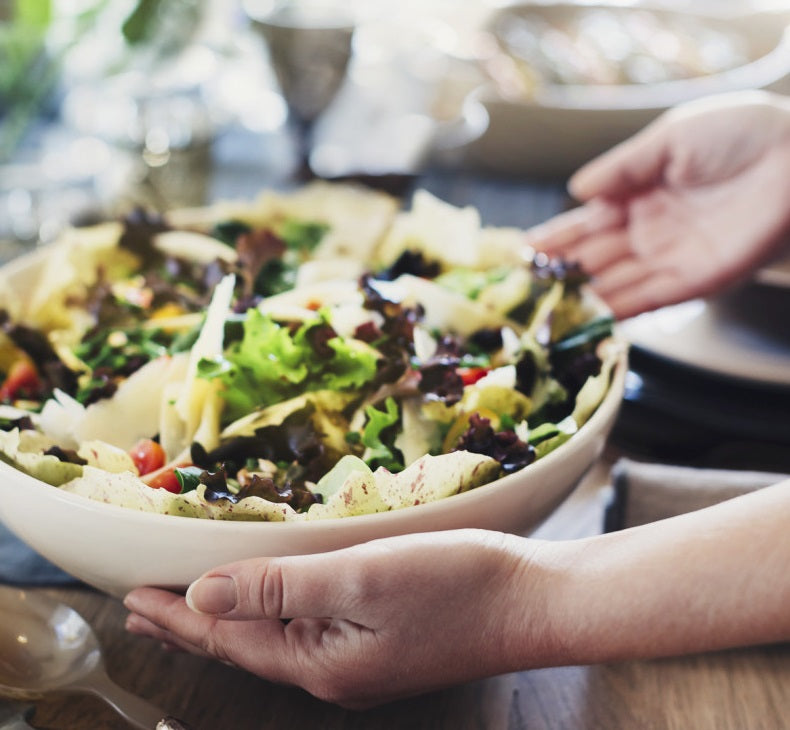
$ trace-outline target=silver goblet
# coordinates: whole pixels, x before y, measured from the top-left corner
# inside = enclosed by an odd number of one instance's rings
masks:
[[[253,26],[265,40],[274,73],[289,111],[289,120],[297,139],[300,169],[299,177],[311,177],[310,158],[313,131],[316,120],[333,100],[344,80],[352,52],[353,20],[344,9],[323,3],[291,0],[280,4],[264,15],[257,15],[253,7],[247,8]]]

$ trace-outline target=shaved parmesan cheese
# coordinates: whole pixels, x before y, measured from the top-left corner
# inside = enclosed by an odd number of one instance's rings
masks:
[[[197,377],[198,362],[203,358],[212,359],[222,356],[223,348],[225,323],[230,314],[235,282],[235,275],[229,275],[224,277],[216,287],[207,311],[206,319],[197,340],[190,353],[186,379],[175,403],[175,411],[184,423],[183,447],[187,446],[200,427],[207,436],[219,431],[218,418],[221,407],[216,401],[218,397],[217,385]],[[204,417],[209,419],[216,418],[218,423],[213,429],[204,421]],[[216,441],[202,443],[208,449],[213,448]]]
[[[83,405],[61,390],[56,389],[53,394],[53,398],[46,401],[40,415],[39,426],[43,432],[64,448],[77,448],[79,444],[76,435],[77,424],[79,424],[84,416],[85,409]]]
[[[83,417],[74,427],[74,432],[79,442],[87,440],[100,439],[126,450],[131,449],[137,441],[156,432],[159,421],[160,394],[167,383],[183,379],[185,357],[160,357],[148,363],[122,383],[112,398],[99,401],[87,407]]]
[[[386,263],[394,261],[402,252],[415,244],[428,260],[439,261],[450,266],[478,267],[481,258],[480,249],[481,221],[479,212],[472,206],[459,208],[443,201],[424,190],[419,190],[414,193],[411,210],[398,215],[377,254],[380,260]]]
[[[415,356],[422,362],[426,362],[432,358],[436,352],[438,347],[438,342],[434,337],[421,326],[415,325],[413,332]]]
[[[202,264],[208,264],[218,259],[230,263],[234,263],[239,259],[236,250],[212,237],[199,233],[188,231],[174,230],[157,234],[153,239],[154,247],[166,255],[191,261]]]
[[[364,273],[366,267],[362,261],[354,258],[332,258],[330,259],[319,259],[302,263],[298,269],[295,287],[299,288],[310,285],[311,286],[324,281],[340,279],[356,279]]]
[[[512,389],[516,387],[516,369],[514,365],[507,365],[492,370],[475,383],[475,386],[480,389],[493,386]]]
[[[440,426],[436,421],[431,421],[422,417],[420,405],[418,399],[406,399],[401,405],[402,428],[394,442],[395,447],[401,451],[406,467],[427,453],[431,452],[441,443]]]
[[[480,329],[501,326],[503,318],[497,308],[486,303],[468,299],[463,295],[445,288],[430,280],[408,274],[399,277],[393,282],[375,282],[375,286],[387,298],[393,301],[399,301],[406,306],[415,306],[419,303],[424,309],[423,326],[429,329],[453,332],[464,335],[469,335]]]

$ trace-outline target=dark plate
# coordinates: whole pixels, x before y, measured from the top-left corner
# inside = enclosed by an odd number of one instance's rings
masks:
[[[650,458],[696,465],[783,471],[790,471],[790,389],[777,386],[758,384],[716,374],[669,360],[637,347],[632,347],[629,372],[621,412],[612,434],[614,444],[630,452]]]

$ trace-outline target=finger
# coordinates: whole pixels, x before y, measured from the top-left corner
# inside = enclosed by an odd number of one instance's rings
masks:
[[[140,588],[129,593],[124,600],[124,604],[129,611],[143,618],[163,631],[168,632],[174,643],[181,645],[185,642],[215,655],[206,641],[206,636],[210,633],[216,637],[236,631],[241,634],[240,624],[232,622],[224,622],[215,617],[198,613],[188,607],[183,597],[169,592],[153,588]],[[256,630],[272,634],[275,639],[282,633],[283,623],[279,621],[268,621],[260,620],[255,622]],[[163,636],[157,635],[154,637],[164,641]],[[138,624],[138,628],[144,628],[143,624]]]
[[[196,614],[187,607],[183,597],[166,591],[152,588],[140,588],[129,593],[124,600],[124,606],[131,612],[126,621],[126,627],[130,632],[151,637],[159,641],[176,645],[190,651],[208,653],[203,648],[203,640],[208,632],[214,629],[217,619]]]
[[[666,306],[686,301],[690,298],[687,284],[670,273],[666,272],[658,274],[641,282],[638,286],[621,289],[608,295],[606,301],[618,319],[625,319],[631,317]]]
[[[617,318],[621,319],[710,293],[717,281],[712,276],[690,277],[687,258],[674,249],[648,258],[628,258],[609,267],[591,282],[593,288],[608,304]]]
[[[354,548],[329,553],[305,556],[245,560],[214,569],[194,582],[187,591],[186,602],[191,609],[200,613],[241,620],[263,618],[277,619],[334,617],[355,619],[349,612],[349,597],[355,594],[355,581],[364,573],[364,561],[355,557],[357,553]]]
[[[285,625],[280,621],[257,620],[248,622],[226,621],[196,613],[187,606],[183,597],[159,589],[141,588],[133,591],[126,596],[124,604],[132,613],[128,621],[132,631],[181,648],[192,653],[210,656],[224,662],[247,668],[254,667],[255,671],[275,681],[291,682],[301,657],[300,645],[290,646],[285,635]],[[297,638],[315,639],[306,628]],[[263,645],[267,651],[260,652]]]
[[[567,212],[558,215],[546,222],[527,230],[526,243],[534,249],[551,254],[561,254],[566,247],[576,244],[591,234],[603,231],[623,224],[625,220],[625,211],[619,206],[603,200],[595,200]]]
[[[653,268],[640,259],[627,258],[614,264],[601,272],[592,280],[591,285],[594,290],[611,305],[610,299],[615,294],[623,290],[628,290],[640,285],[653,274]]]
[[[210,656],[199,647],[187,642],[139,614],[132,613],[126,618],[125,627],[128,632],[136,635],[148,637],[160,642],[165,649],[173,651],[185,651],[205,657]]]
[[[581,244],[569,248],[565,251],[564,255],[567,260],[579,263],[585,272],[595,275],[617,262],[631,255],[631,247],[630,238],[627,232],[623,230],[617,230],[596,235],[584,240]]]
[[[186,641],[138,614],[131,613],[127,618],[125,625],[126,630],[130,633],[150,638],[159,641],[164,651],[174,653],[186,652],[205,658],[216,658],[200,647]],[[230,666],[237,666],[229,661],[225,661]]]
[[[682,200],[662,189],[656,189],[646,194],[633,196],[628,205],[632,249],[636,255],[651,260],[672,250],[695,253],[698,247],[686,244],[686,239],[694,232],[696,222],[688,209],[689,200]]]
[[[659,119],[635,135],[580,168],[571,178],[568,184],[569,191],[577,199],[587,201],[599,196],[620,199],[661,180],[668,157],[668,147],[664,121]]]

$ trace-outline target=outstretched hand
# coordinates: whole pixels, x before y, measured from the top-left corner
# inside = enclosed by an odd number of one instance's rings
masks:
[[[569,190],[583,205],[531,230],[528,243],[537,250],[581,263],[593,277],[592,285],[620,318],[699,296],[712,294],[743,278],[778,252],[790,230],[790,203],[786,180],[790,167],[790,102],[761,92],[744,92],[690,102],[665,114],[637,135],[584,166],[570,179]]]
[[[138,589],[127,596],[128,629],[191,652],[214,657],[276,682],[299,685],[320,698],[350,707],[362,707],[523,667],[517,646],[523,651],[524,616],[536,624],[543,612],[530,609],[532,597],[520,593],[521,579],[533,567],[529,559],[539,543],[491,532],[464,530],[383,539],[336,552],[310,556],[248,560],[214,569],[192,585],[186,597],[151,588]],[[530,584],[537,586],[538,578],[530,573]]]

